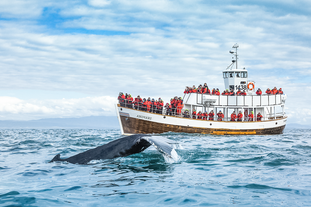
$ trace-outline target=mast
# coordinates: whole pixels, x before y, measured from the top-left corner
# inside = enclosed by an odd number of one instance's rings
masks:
[[[237,48],[240,46],[237,44],[238,43],[234,44],[232,48],[235,48],[236,49],[235,53],[234,51],[228,51],[235,56],[235,60],[233,60],[231,61],[236,63],[236,70],[238,67],[238,59]]]

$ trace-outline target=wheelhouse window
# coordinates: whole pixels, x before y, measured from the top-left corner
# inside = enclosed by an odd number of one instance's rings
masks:
[[[241,76],[240,72],[235,72],[236,77],[238,78],[242,77]]]
[[[223,72],[223,78],[228,78],[228,73],[227,72]]]
[[[229,77],[232,78],[233,78],[234,72],[229,72]]]
[[[242,76],[242,78],[247,78],[247,72],[241,72]]]

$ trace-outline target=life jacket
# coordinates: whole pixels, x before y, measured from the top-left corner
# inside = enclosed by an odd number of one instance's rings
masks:
[[[271,90],[266,90],[266,94],[271,94]]]
[[[261,121],[261,120],[263,116],[261,114],[257,114],[257,121]]]
[[[192,116],[193,114],[193,119],[197,118],[196,117],[196,111],[193,111]]]
[[[207,92],[207,88],[205,86],[203,89],[203,94],[206,94]]]
[[[241,91],[237,91],[236,94],[236,95],[240,96],[238,95],[241,95]]]
[[[123,95],[118,97],[119,101],[123,103],[125,102],[125,98],[124,93]]]
[[[237,116],[238,121],[241,121],[243,117],[243,114],[241,113],[240,112]]]
[[[277,93],[277,89],[273,89],[272,92],[273,95]]]
[[[198,113],[197,115],[197,119],[202,119],[202,113]]]
[[[236,114],[231,114],[231,121],[235,121],[236,117]]]
[[[209,113],[209,120],[214,120],[214,113],[210,112],[212,113]]]
[[[257,90],[256,93],[258,95],[262,95],[262,91]]]
[[[207,120],[208,114],[206,113],[204,113],[202,114],[203,120]]]
[[[219,93],[221,92],[217,91],[216,90],[215,95],[219,95],[218,96],[221,94]]]
[[[218,121],[222,121],[223,117],[224,119],[224,114],[223,113],[219,113],[217,114],[218,118]]]
[[[253,121],[254,116],[251,112],[248,116],[249,117],[249,121]]]
[[[152,103],[152,102],[147,100],[146,103],[147,107],[147,111],[151,111],[150,110]]]
[[[276,94],[283,94],[283,91],[282,90],[278,90],[278,93]]]

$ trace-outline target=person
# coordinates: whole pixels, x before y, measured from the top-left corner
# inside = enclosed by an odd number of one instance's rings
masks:
[[[260,88],[258,88],[258,90],[256,92],[257,95],[262,95],[262,92]]]
[[[229,92],[227,88],[222,94],[223,95],[229,95]]]
[[[167,102],[165,106],[166,114],[167,115],[171,115],[171,105],[168,103]]]
[[[192,88],[192,93],[197,93],[197,90],[194,84]]]
[[[249,120],[247,121],[253,121],[254,115],[253,116],[254,112],[252,110],[251,112],[248,116],[248,118]]]
[[[215,95],[216,93],[216,89],[214,87],[212,90],[212,95]]]
[[[142,109],[143,111],[147,111],[147,101],[145,97],[143,100],[142,107]]]
[[[149,96],[146,102],[147,112],[151,112],[152,103],[150,99],[150,98]]]
[[[241,95],[243,96],[246,96],[247,95],[244,89],[242,93],[241,91]]]
[[[197,115],[197,119],[202,119],[202,114],[200,110]]]
[[[271,90],[271,94],[275,95],[275,93],[276,95],[278,91],[276,87],[275,87]]]
[[[260,112],[257,114],[257,121],[261,121],[262,117],[263,117]]]
[[[205,111],[202,115],[203,120],[207,120],[208,115],[209,114]]]
[[[194,119],[196,119],[196,110],[193,110],[192,117]]]
[[[164,104],[162,99],[160,97],[158,103],[158,108],[157,109],[159,114],[162,114]]]
[[[127,106],[128,108],[132,108],[133,97],[132,97],[130,93],[127,98]]]
[[[277,93],[278,94],[283,94],[282,88],[280,88]]]
[[[266,94],[271,94],[271,90],[269,88],[266,90]]]
[[[218,119],[216,120],[221,121],[222,121],[224,117],[224,115],[221,110],[217,113]]]
[[[137,110],[139,110],[142,102],[142,98],[141,100],[140,95],[138,95],[134,100],[133,104],[134,102],[134,108]]]
[[[240,87],[236,93],[237,96],[240,96],[241,94],[241,92]]]
[[[209,120],[214,120],[214,113],[212,109],[211,112],[209,114]]]
[[[216,95],[218,95],[219,97],[220,93],[220,92],[218,88],[217,87],[215,94]]]
[[[207,87],[203,86],[202,91],[203,94],[207,94]]]
[[[177,115],[180,115],[181,113],[181,111],[183,107],[183,102],[181,97],[178,98],[177,107]]]
[[[183,114],[183,117],[186,118],[190,118],[189,110],[187,109],[186,109]]]
[[[120,91],[118,98],[120,105],[120,106],[125,107],[125,95],[121,92]]]
[[[231,121],[235,121],[236,119],[236,114],[234,110],[233,113],[231,115]]]
[[[234,96],[235,94],[235,93],[232,88],[229,93],[229,96]]]
[[[237,121],[242,121],[243,115],[241,111],[240,110],[237,116]]]

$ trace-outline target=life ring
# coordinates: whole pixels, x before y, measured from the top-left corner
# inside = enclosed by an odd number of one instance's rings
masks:
[[[254,90],[255,86],[253,82],[250,82],[250,84],[249,82],[247,86],[250,91]],[[250,88],[250,86],[251,86],[251,87]]]

